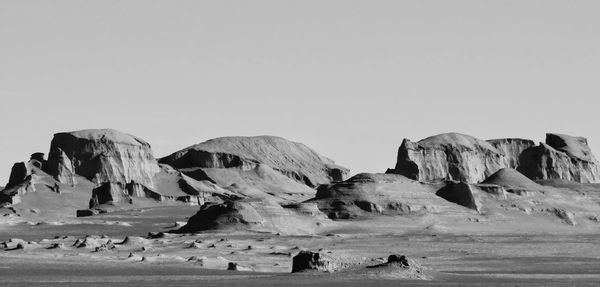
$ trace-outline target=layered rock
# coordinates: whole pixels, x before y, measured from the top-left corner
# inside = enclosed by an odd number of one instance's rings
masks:
[[[530,178],[535,180],[558,179],[583,183],[595,183],[600,182],[600,173],[599,164],[595,157],[593,156],[585,138],[556,134],[547,134],[546,139],[546,143],[542,143],[538,146],[527,149],[520,156],[520,164],[517,169],[521,173]]]
[[[532,140],[518,139],[499,139],[484,141],[470,136],[454,133],[450,133],[430,137],[415,143],[405,139],[399,149],[396,166],[387,172],[401,174],[413,179],[425,182],[437,182],[447,180],[460,181],[468,183],[479,183],[497,171],[504,168],[516,169],[527,177],[534,180],[557,179],[587,183],[600,182],[600,175],[598,162],[592,154],[585,138],[556,134],[547,134],[546,143],[535,146]]]
[[[323,253],[309,251],[307,250],[301,250],[297,255],[293,257],[292,268],[292,273],[311,271],[331,272],[335,272],[345,268],[349,267],[351,264]]]
[[[150,144],[135,136],[108,129],[101,130],[85,130],[55,134],[51,144],[47,172],[63,183],[69,183],[73,181],[73,175],[78,174],[97,184],[110,183],[128,183],[133,181],[149,187],[154,185],[153,178],[160,170],[157,163],[152,154]]]
[[[446,184],[429,184],[416,181],[400,175],[392,174],[377,174],[361,173],[345,181],[322,186],[318,189],[316,198],[308,202],[317,203],[319,209],[331,219],[350,219],[366,217],[377,215],[404,215],[417,216],[449,212],[455,214],[471,214],[468,210],[462,208],[456,204],[439,197],[436,192]]]
[[[515,138],[503,138],[505,139],[500,139],[486,140],[499,151],[503,153],[504,157],[504,167],[515,169],[520,165],[520,156],[522,152],[530,148],[535,146],[535,142],[531,140]]]
[[[505,166],[505,160],[503,152],[498,150],[491,143],[466,135],[455,133],[448,133],[427,138],[415,143],[407,139],[403,141],[398,151],[397,163],[393,172],[419,181],[432,182],[446,180],[454,180],[472,183],[480,182],[496,171]]]
[[[245,200],[227,201],[220,203],[207,203],[202,206],[196,215],[192,216],[188,221],[187,224],[177,231],[183,233],[198,232],[208,230],[219,230],[221,231],[232,230],[238,231],[243,229],[262,232],[266,232],[286,234],[314,234],[320,223],[327,219],[323,216],[318,214],[311,214],[311,212],[319,213],[315,205],[309,203],[283,207],[275,202],[267,200],[251,199],[243,199]]]
[[[162,163],[168,164],[178,169],[195,168],[236,168],[244,170],[250,170],[261,164],[267,165],[279,172],[293,179],[312,187],[344,179],[349,170],[337,165],[332,160],[320,155],[303,144],[292,142],[279,137],[267,136],[258,136],[256,137],[226,137],[213,139],[184,149],[159,160]]]
[[[77,174],[93,182],[97,186],[93,191],[90,206],[110,202],[131,202],[130,196],[135,195],[145,188],[154,188],[154,177],[160,170],[157,162],[153,156],[150,144],[134,136],[109,129],[100,130],[85,130],[55,134],[51,144],[46,171],[59,182],[75,186]]]

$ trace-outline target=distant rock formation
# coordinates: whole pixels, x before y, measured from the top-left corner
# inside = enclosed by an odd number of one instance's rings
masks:
[[[260,164],[264,164],[281,173],[308,186],[313,187],[331,182],[344,180],[348,172],[346,168],[336,165],[333,160],[320,155],[303,144],[292,142],[282,138],[270,136],[259,136],[255,137],[225,137],[213,139],[181,150],[159,160],[159,162],[170,165],[177,169],[196,168],[237,168],[243,170],[251,170]]]
[[[415,143],[405,139],[399,149],[396,166],[387,172],[403,175],[413,179],[425,182],[438,182],[446,180],[462,181],[468,183],[477,183],[481,182],[499,170],[505,168],[515,169],[531,179],[537,180],[550,179],[560,179],[585,183],[593,183],[600,182],[600,174],[598,162],[592,154],[585,138],[554,134],[547,134],[546,143],[535,146],[532,140],[518,139],[498,139],[485,141],[466,135],[454,133],[448,133],[427,138]]]
[[[112,183],[121,183],[126,184],[134,181],[148,187],[154,187],[153,177],[161,170],[152,154],[150,144],[135,136],[108,129],[101,130],[85,130],[55,134],[51,144],[48,162],[48,173],[63,183],[70,183],[74,180],[73,175],[78,174],[97,184]]]
[[[469,183],[480,182],[499,169],[503,167],[505,162],[503,153],[487,142],[470,136],[456,133],[448,133],[427,138],[415,143],[407,139],[403,141],[398,151],[397,163],[394,172],[416,180],[427,182],[446,180],[464,181]]]
[[[547,134],[546,139],[546,144],[542,143],[538,146],[527,149],[521,154],[520,159],[521,164],[518,166],[517,170],[533,180],[558,179],[583,183],[596,183],[600,182],[600,175],[599,164],[595,157],[593,156],[585,138],[556,134]]]
[[[435,194],[439,189],[445,186],[445,183],[437,184],[422,183],[400,175],[392,174],[380,174],[360,173],[345,181],[322,186],[318,190],[315,199],[307,202],[315,202],[321,211],[331,219],[352,219],[380,215],[405,215],[416,216],[449,212],[456,214],[470,214],[471,212]]]

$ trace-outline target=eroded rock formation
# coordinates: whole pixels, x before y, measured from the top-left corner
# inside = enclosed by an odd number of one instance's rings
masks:
[[[593,156],[585,138],[554,134],[547,134],[546,139],[546,143],[542,143],[538,146],[527,149],[520,156],[520,164],[517,170],[533,180],[558,179],[583,183],[595,183],[600,182],[600,175],[599,164],[595,157]]]
[[[456,133],[448,133],[427,138],[415,143],[407,139],[403,141],[398,151],[397,163],[394,172],[416,180],[428,182],[447,180],[465,181],[471,183],[480,182],[499,169],[503,167],[505,162],[503,153],[487,142],[470,136]]]
[[[258,164],[263,164],[293,179],[312,187],[344,179],[349,170],[337,165],[332,160],[320,155],[303,144],[292,142],[279,137],[267,136],[259,136],[255,137],[226,137],[213,139],[184,149],[159,160],[178,169],[195,168],[238,168],[244,170],[253,170]]]
[[[131,135],[108,129],[101,130],[85,130],[55,134],[52,141],[48,161],[48,173],[63,183],[70,183],[73,179],[73,174],[78,174],[97,184],[110,183],[121,183],[125,184],[133,181],[149,187],[154,186],[153,178],[160,170],[156,161],[153,156],[150,145],[141,139]]]
[[[472,183],[479,183],[497,171],[504,168],[516,169],[523,174],[534,180],[552,179],[560,179],[585,183],[593,183],[600,182],[600,175],[598,162],[592,154],[585,138],[556,134],[547,134],[546,143],[535,146],[533,141],[522,139],[500,139],[485,141],[461,134],[450,133],[430,137],[415,143],[405,138],[398,151],[396,167],[388,172],[404,175],[410,178],[426,182],[437,182],[445,180],[451,180]]]

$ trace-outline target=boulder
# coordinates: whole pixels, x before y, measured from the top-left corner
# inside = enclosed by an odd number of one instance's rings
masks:
[[[397,264],[405,267],[409,267],[409,263],[407,259],[404,255],[399,255],[393,254],[389,256],[388,257],[387,263],[390,264]]]
[[[170,165],[178,169],[193,168],[215,168],[219,169],[236,168],[244,170],[253,170],[258,164],[263,164],[295,180],[312,187],[344,179],[349,170],[337,165],[332,160],[320,155],[303,144],[289,141],[282,138],[270,136],[258,136],[256,137],[225,137],[213,139],[181,150],[159,160],[159,162]]]
[[[310,271],[333,272],[338,271],[349,266],[345,264],[337,259],[322,253],[314,252],[305,250],[301,250],[297,255],[293,257],[292,269],[292,273]]]
[[[466,135],[455,133],[448,133],[427,138],[415,143],[407,139],[403,141],[398,151],[397,161],[394,173],[403,175],[409,178],[425,182],[434,182],[446,180],[453,180],[471,183],[477,183],[483,180],[498,170],[504,167],[505,163],[504,154],[488,142]]]
[[[249,267],[243,266],[235,262],[230,262],[229,261],[227,270],[234,271],[251,271],[253,270]]]

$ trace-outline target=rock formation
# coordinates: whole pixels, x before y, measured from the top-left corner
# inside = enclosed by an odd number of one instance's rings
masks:
[[[293,179],[312,187],[344,179],[348,170],[335,164],[332,160],[320,155],[303,144],[292,142],[279,137],[267,136],[258,136],[256,137],[226,137],[214,139],[186,148],[159,160],[163,163],[168,164],[178,169],[195,168],[236,168],[244,170],[254,169],[259,164],[263,164]]]
[[[333,272],[337,271],[344,268],[348,266],[339,260],[328,255],[321,253],[303,250],[293,257],[292,268],[292,273],[310,271]]]
[[[393,172],[420,181],[431,182],[445,180],[454,180],[472,183],[480,182],[499,169],[503,167],[505,162],[503,153],[487,142],[470,136],[456,133],[448,133],[427,138],[415,143],[407,139],[403,141],[398,151],[397,163]]]
[[[547,134],[546,139],[546,143],[542,143],[538,146],[527,149],[520,156],[520,164],[517,170],[526,176],[534,180],[555,179],[559,179],[584,183],[595,183],[600,182],[600,175],[599,164],[595,157],[593,156],[585,138],[556,134]]]
[[[415,143],[405,138],[398,151],[396,167],[388,172],[404,175],[410,178],[425,182],[437,182],[445,180],[451,180],[469,183],[479,183],[497,171],[503,168],[516,169],[526,176],[535,180],[552,179],[560,179],[585,183],[591,183],[600,182],[600,175],[598,162],[592,154],[585,138],[554,134],[547,134],[546,142],[536,146],[532,141],[523,139],[500,139],[485,141],[461,134],[450,133],[430,137]]]
[[[455,182],[450,182],[435,194],[449,201],[477,211],[481,211],[481,203],[475,195],[473,190],[469,184],[461,182],[453,183]]]
[[[498,150],[504,154],[504,167],[515,169],[519,166],[520,162],[519,158],[523,151],[535,146],[535,142],[531,140],[515,138],[507,138],[503,139],[499,139],[487,140],[493,146]]]
[[[112,183],[121,183],[126,184],[134,181],[148,187],[154,187],[153,177],[160,170],[152,154],[150,144],[135,136],[108,129],[101,130],[85,130],[55,134],[52,141],[48,161],[48,173],[63,183],[72,183],[74,174],[78,174],[97,184]]]
[[[416,181],[400,175],[390,174],[375,174],[361,173],[345,181],[320,187],[315,198],[309,202],[317,203],[319,209],[331,219],[349,219],[365,217],[376,215],[408,215],[415,216],[448,212],[469,214],[469,211],[436,195],[436,192],[445,184],[429,184]]]
[[[175,232],[185,233],[196,232],[208,230],[238,230],[243,229],[264,232],[287,234],[313,234],[318,227],[317,223],[326,220],[324,216],[317,214],[307,214],[307,211],[313,211],[319,213],[314,204],[300,204],[284,208],[275,202],[267,200],[251,199],[233,201],[226,201],[222,203],[207,203],[202,206],[196,215],[192,216],[185,225]]]

